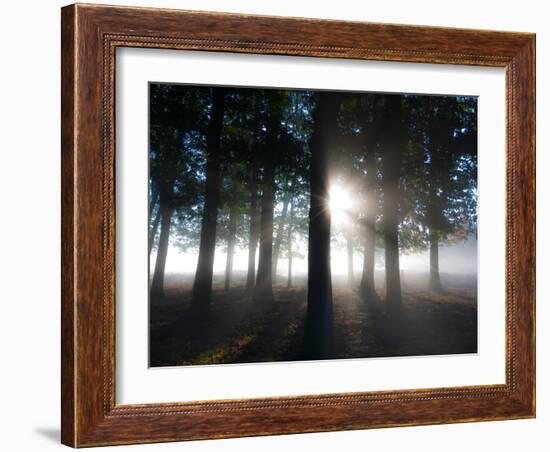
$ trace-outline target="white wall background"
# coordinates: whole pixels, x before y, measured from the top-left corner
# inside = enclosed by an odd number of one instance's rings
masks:
[[[0,426],[0,449],[11,451],[37,451],[60,450],[59,440],[60,296],[60,193],[60,100],[60,32],[60,1],[29,0],[7,2],[2,6],[0,90],[0,144],[2,153],[0,183],[2,218],[0,225],[0,278],[2,282],[0,296]],[[123,447],[115,450],[251,451],[308,450],[382,450],[433,451],[443,449],[447,452],[488,449],[503,452],[520,450],[547,451],[550,426],[550,380],[547,372],[550,355],[547,350],[550,338],[545,329],[550,310],[544,304],[544,294],[550,289],[543,253],[550,251],[548,238],[543,233],[550,228],[548,208],[550,181],[542,171],[550,165],[549,153],[543,151],[549,146],[550,132],[542,126],[549,123],[548,106],[550,102],[550,33],[545,2],[535,0],[509,1],[462,0],[458,2],[389,0],[383,2],[279,0],[275,3],[252,0],[144,0],[113,0],[119,4],[264,14],[524,31],[537,32],[538,99],[537,120],[538,140],[538,287],[537,337],[538,345],[538,411],[536,420],[513,421],[270,437]]]

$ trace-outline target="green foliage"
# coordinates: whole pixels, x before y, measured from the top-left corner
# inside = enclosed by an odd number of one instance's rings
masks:
[[[316,97],[313,91],[245,88],[225,88],[226,106],[222,135],[222,188],[217,231],[219,243],[227,242],[230,213],[238,216],[236,242],[238,247],[247,247],[250,223],[251,170],[257,168],[259,196],[266,164],[275,166],[274,235],[280,223],[286,232],[290,227],[293,242],[306,243],[309,219],[309,148]],[[429,231],[436,231],[440,241],[451,242],[466,238],[477,230],[477,98],[452,96],[402,95],[400,99],[407,144],[402,153],[399,186],[399,231],[400,247],[403,252],[416,252],[429,246]],[[200,235],[200,220],[204,200],[206,165],[206,135],[215,88],[165,84],[150,84],[150,191],[152,204],[160,198],[174,207],[171,241],[183,250],[197,249]],[[361,249],[369,190],[366,184],[367,177],[374,174],[376,246],[382,246],[381,230],[382,224],[381,206],[383,202],[382,144],[389,134],[397,133],[386,128],[387,107],[384,103],[384,95],[373,93],[343,93],[338,119],[338,140],[329,157],[330,183],[342,185],[354,199],[345,227],[334,228],[337,243],[352,242],[355,248]],[[284,202],[293,204],[293,221],[289,224],[289,208],[282,219]],[[288,236],[287,232],[282,235],[281,256],[286,252]],[[151,223],[159,205],[152,205]]]
[[[402,212],[404,219],[401,230],[408,230],[409,236],[414,237],[412,249],[429,246],[428,234],[430,230],[442,241],[450,242],[465,238],[476,231],[477,223],[477,99],[471,97],[449,96],[407,96],[409,133],[409,144],[406,155],[401,183],[402,197]],[[411,234],[411,230],[417,230],[416,234]]]

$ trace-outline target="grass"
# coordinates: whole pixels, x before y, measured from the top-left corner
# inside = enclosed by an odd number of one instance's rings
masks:
[[[243,286],[236,286],[227,291],[215,285],[209,316],[200,318],[191,317],[187,312],[190,299],[190,285],[172,285],[167,297],[161,300],[152,300],[150,315],[150,358],[152,366],[197,365],[301,360],[303,335],[306,311],[306,290],[304,285],[288,289],[281,285],[274,288],[275,302],[271,305],[259,308],[245,293]],[[403,307],[399,313],[388,312],[385,308],[383,290],[380,294],[381,300],[373,307],[367,307],[355,290],[338,283],[333,287],[333,301],[335,342],[333,359],[472,353],[477,352],[477,304],[474,290],[460,284],[449,284],[450,289],[444,294],[434,294],[422,289],[421,284],[406,284],[403,290]]]

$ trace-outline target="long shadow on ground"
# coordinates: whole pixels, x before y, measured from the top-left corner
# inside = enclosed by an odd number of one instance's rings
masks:
[[[306,310],[306,287],[289,288],[279,287],[274,288],[275,302],[266,306],[255,305],[241,286],[229,290],[215,289],[209,314],[201,317],[190,315],[188,310],[190,299],[189,293],[179,293],[162,300],[152,300],[150,314],[150,366],[166,366],[285,361],[301,360],[302,355],[302,342]],[[477,352],[477,306],[474,298],[456,294],[435,295],[427,292],[404,293],[402,309],[390,312],[382,300],[367,307],[352,288],[338,287],[333,289],[335,345],[333,358],[356,358],[471,353]]]

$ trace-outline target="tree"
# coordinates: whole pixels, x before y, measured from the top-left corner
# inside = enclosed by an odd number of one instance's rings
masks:
[[[364,171],[366,172],[364,185],[365,201],[365,210],[362,221],[364,228],[363,268],[359,291],[362,297],[368,304],[377,298],[374,279],[375,265],[376,239],[376,221],[378,206],[376,189],[377,173],[376,155],[377,135],[377,125],[373,111],[373,95],[363,101],[364,110],[363,137],[364,141],[365,155],[364,162],[366,167]]]
[[[253,292],[253,298],[256,303],[267,304],[273,302],[273,253],[274,207],[276,184],[276,175],[277,167],[283,162],[286,155],[286,148],[282,143],[286,142],[288,137],[284,130],[282,120],[289,101],[287,92],[275,90],[264,90],[265,125],[263,126],[265,130],[263,152],[264,150],[262,185],[261,209],[260,218],[260,244],[258,268],[255,288]]]
[[[154,245],[155,238],[157,234],[160,223],[160,217],[161,217],[159,205],[160,196],[157,188],[151,179],[150,183],[149,204],[149,219],[150,225],[149,229],[148,250],[149,259]],[[153,220],[153,212],[155,215]]]
[[[477,193],[476,189],[477,169],[477,130],[473,113],[477,110],[474,98],[465,99],[456,97],[441,97],[434,100],[432,127],[427,146],[429,157],[426,162],[429,188],[426,224],[429,229],[430,257],[430,272],[429,287],[432,292],[443,293],[439,270],[439,246],[442,241],[451,241],[467,237],[468,233],[473,232],[477,223]]]
[[[277,220],[277,230],[274,244],[273,259],[273,276],[276,276],[279,258],[286,242],[292,240],[294,231],[296,239],[307,235],[307,216],[309,212],[308,180],[309,176],[309,142],[311,134],[311,125],[312,93],[307,91],[287,91],[288,103],[281,122],[283,129],[280,137],[279,144],[283,151],[279,153],[279,174],[276,182],[277,192],[276,197],[278,205],[282,205]],[[286,255],[290,269],[290,274],[286,276],[292,284],[292,258],[301,254],[292,251],[292,243],[286,243]],[[291,217],[289,214],[289,210],[293,210]],[[285,227],[287,232],[285,237]]]
[[[278,219],[277,230],[274,246],[273,255],[273,279],[277,280],[276,279],[278,262],[283,238],[285,225],[287,221],[287,218],[289,207],[291,200],[294,182],[294,176],[291,176],[290,182],[286,184],[283,182],[283,204],[281,213]]]
[[[250,190],[249,215],[249,235],[248,258],[248,266],[247,275],[246,290],[249,294],[254,289],[255,283],[255,273],[256,255],[259,236],[258,200],[257,171],[256,162],[253,162],[252,165],[249,184]]]
[[[406,178],[407,191],[414,194],[413,199],[409,196],[407,202],[412,206],[408,221],[408,233],[414,232],[414,248],[429,248],[429,290],[440,294],[444,291],[439,274],[439,248],[442,243],[450,243],[465,239],[474,232],[477,224],[477,128],[476,124],[477,102],[475,98],[467,98],[459,96],[411,96],[408,101],[411,109],[410,123],[414,144],[408,158]]]
[[[287,288],[292,288],[292,261],[293,257],[292,252],[293,254],[292,241],[292,236],[294,224],[294,199],[295,198],[291,197],[290,202],[290,214],[288,227],[287,232],[288,236],[287,237],[287,242],[288,246],[287,251],[288,264],[287,275]]]
[[[379,129],[381,122],[378,118],[380,107],[376,110],[376,102],[380,103],[380,94],[366,93],[358,94],[354,93],[345,96],[340,117],[340,128],[342,132],[342,149],[333,165],[338,169],[332,171],[337,172],[347,192],[353,193],[353,206],[348,210],[347,220],[341,229],[348,253],[348,284],[354,284],[353,263],[353,256],[358,244],[362,243],[363,265],[359,288],[359,294],[367,304],[376,299],[374,284],[374,265],[376,238],[376,220],[378,212],[378,205],[377,180],[378,168],[376,156],[378,151]]]
[[[383,230],[385,254],[386,301],[389,307],[394,309],[401,307],[401,290],[399,256],[399,184],[401,173],[402,156],[406,145],[406,133],[404,129],[402,95],[383,95],[383,109],[384,125],[382,129],[382,147],[383,223]]]
[[[192,292],[191,308],[194,312],[203,312],[208,310],[211,300],[213,269],[217,219],[220,195],[220,160],[221,136],[223,124],[225,101],[225,88],[213,88],[212,93],[212,101],[209,125],[207,135],[207,154],[205,199],[202,218],[198,262]]]
[[[260,245],[258,269],[256,281],[253,296],[254,300],[263,304],[273,303],[272,275],[273,239],[273,220],[274,198],[275,166],[274,157],[271,155],[265,165],[262,184],[261,210],[260,219]]]
[[[170,236],[172,218],[179,194],[177,188],[178,184],[183,184],[190,174],[182,170],[186,159],[183,150],[183,138],[189,125],[185,118],[192,108],[193,102],[189,99],[189,95],[176,85],[165,85],[153,84],[150,86],[151,108],[150,150],[149,148],[151,186],[158,195],[158,215],[160,222],[160,231],[153,277],[150,291],[152,297],[164,297],[164,274]]]
[[[158,245],[158,249],[155,267],[154,274],[151,286],[151,294],[157,297],[164,296],[164,278],[167,255],[169,240],[169,234],[171,221],[174,209],[167,201],[161,205],[159,214],[161,218],[160,235]]]
[[[222,215],[219,216],[218,241],[223,241],[227,244],[226,251],[225,282],[225,290],[229,289],[232,281],[234,256],[236,246],[239,246],[243,240],[244,236],[242,217],[245,209],[243,207],[246,201],[246,184],[244,181],[246,173],[246,169],[243,163],[239,161],[239,155],[238,151],[232,152],[228,149],[225,153],[232,164],[224,164],[223,191],[222,199],[223,203]],[[239,149],[242,144],[234,138],[225,138],[231,145]]]
[[[354,287],[355,283],[354,257],[354,253],[357,241],[358,230],[357,229],[356,224],[352,223],[352,224],[347,225],[343,232],[344,237],[346,242],[347,262],[347,282],[350,287]]]
[[[311,195],[309,219],[308,276],[307,310],[304,337],[304,352],[306,357],[310,359],[319,359],[331,356],[333,345],[333,326],[332,293],[330,254],[330,240],[331,216],[328,208],[329,188],[327,157],[330,148],[337,140],[337,117],[341,100],[337,93],[319,92],[313,123],[313,130],[310,142],[311,157],[310,172],[310,185]]]
[[[231,284],[233,268],[233,263],[235,246],[237,227],[237,219],[238,211],[236,206],[231,206],[229,216],[228,236],[227,249],[226,261],[225,276],[225,290],[229,289]]]
[[[240,206],[248,205],[248,213],[242,212],[247,218],[248,225],[248,263],[246,285],[246,292],[252,294],[256,281],[256,257],[260,231],[259,204],[259,198],[260,154],[262,152],[265,139],[262,128],[266,114],[263,90],[251,89],[232,89],[228,98],[227,112],[228,120],[225,131],[229,137],[231,152],[226,154],[227,158],[226,167],[231,173],[231,167],[236,165],[240,167],[239,171],[231,175],[232,184],[238,185],[238,200],[232,187],[226,191],[233,202],[239,204],[239,211],[243,210]]]
[[[161,214],[160,210],[160,206],[159,206],[156,211],[152,224],[150,227],[150,231],[148,243],[148,254],[150,258],[154,245],[155,239],[157,235],[160,224]]]

